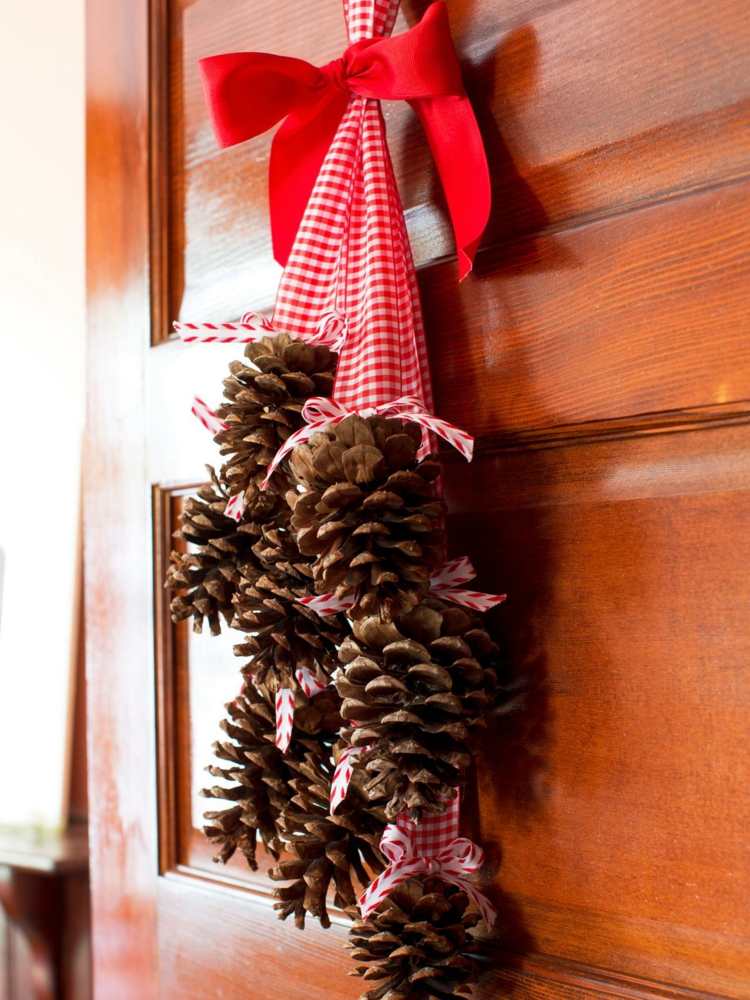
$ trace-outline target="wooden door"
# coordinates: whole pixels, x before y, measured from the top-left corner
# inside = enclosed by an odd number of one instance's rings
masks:
[[[742,0],[448,0],[453,32],[486,142],[494,184],[494,212],[473,276],[460,286],[441,194],[424,140],[408,108],[387,107],[392,149],[420,273],[439,414],[478,436],[474,464],[444,455],[452,555],[470,554],[485,589],[510,595],[494,621],[523,700],[515,714],[492,725],[468,807],[467,830],[487,848],[489,891],[502,913],[493,961],[478,998],[746,998],[750,993],[749,724],[750,397],[750,7]],[[267,883],[236,864],[217,870],[193,818],[211,727],[238,683],[228,641],[192,638],[168,624],[159,582],[174,517],[186,489],[200,480],[213,444],[188,412],[193,392],[215,403],[229,351],[189,351],[167,337],[171,319],[226,319],[271,306],[278,271],[271,261],[266,183],[269,136],[220,153],[214,148],[194,65],[200,55],[246,48],[328,62],[345,48],[338,0],[89,0],[88,34],[90,379],[86,498],[86,555],[90,778],[95,984],[97,1000],[356,997],[359,984],[346,978],[345,926],[299,932],[273,918]],[[426,2],[403,0],[402,27],[422,15]]]

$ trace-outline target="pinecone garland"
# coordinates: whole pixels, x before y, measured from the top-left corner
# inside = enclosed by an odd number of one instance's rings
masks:
[[[283,524],[276,527],[263,528],[261,537],[253,546],[252,551],[264,571],[240,577],[233,600],[235,611],[232,627],[250,633],[244,642],[235,646],[235,655],[253,657],[245,669],[246,674],[252,673],[257,682],[268,685],[274,692],[280,685],[295,686],[294,676],[297,669],[305,667],[323,684],[328,684],[338,664],[336,650],[350,630],[342,614],[322,617],[299,602],[298,598],[311,595],[311,559],[300,554],[295,538]]]
[[[444,534],[440,523],[445,509],[431,485],[439,474],[439,464],[433,456],[417,462],[416,456],[422,437],[420,425],[377,416],[365,418],[353,415],[318,433],[296,448],[289,459],[290,471],[308,490],[302,494],[291,491],[286,495],[293,512],[292,523],[301,553],[314,556],[313,573],[318,594],[334,592],[337,598],[355,600],[349,617],[358,618],[377,611],[384,622],[410,611],[428,589],[431,572],[443,560]]]
[[[224,381],[224,396],[228,400],[217,408],[216,413],[229,426],[214,437],[223,456],[229,456],[221,470],[221,478],[232,496],[243,492],[245,504],[251,507],[256,500],[268,466],[283,442],[303,424],[301,411],[305,401],[312,396],[331,396],[337,356],[323,345],[313,346],[291,339],[286,333],[246,345],[245,354],[254,367],[249,367],[239,360],[229,365],[231,376]],[[266,490],[282,493],[292,485],[283,467],[274,472]]]
[[[480,920],[478,913],[467,911],[470,901],[466,892],[436,877],[410,879],[395,888],[368,919],[355,921],[351,929],[349,947],[355,960],[365,963],[349,973],[376,984],[362,995],[361,1000],[445,1000],[470,993],[469,983],[474,979],[475,967],[470,955],[477,949],[470,931]]]
[[[296,792],[278,819],[286,849],[295,859],[282,862],[268,873],[274,881],[292,880],[291,885],[277,888],[273,893],[279,901],[275,906],[282,920],[293,913],[296,926],[303,929],[306,912],[317,918],[325,928],[331,924],[326,907],[326,898],[332,881],[334,886],[334,905],[346,910],[355,907],[358,895],[354,887],[357,882],[362,889],[385,868],[385,862],[378,845],[385,826],[383,810],[368,807],[361,781],[357,780],[351,785],[346,799],[339,807],[335,815],[328,815],[333,767],[331,758],[308,752],[303,760],[291,759],[288,766],[298,774],[289,783]]]
[[[249,518],[240,526],[224,513],[228,497],[211,466],[206,466],[212,482],[200,488],[197,496],[186,499],[180,519],[182,526],[173,536],[196,547],[193,551],[171,553],[165,586],[170,589],[187,592],[174,597],[170,605],[173,621],[178,622],[192,615],[194,631],[201,633],[204,619],[208,619],[211,635],[217,635],[221,632],[220,615],[229,623],[234,615],[232,599],[242,574],[251,575],[259,563],[251,548],[261,530],[259,523]],[[269,495],[256,504],[252,512],[254,518],[273,519],[284,506],[282,498]]]
[[[335,683],[343,699],[342,716],[352,724],[341,733],[345,741],[364,750],[353,758],[355,771],[363,767],[371,777],[365,789],[374,802],[383,803],[389,821],[405,811],[417,822],[424,813],[442,814],[447,800],[455,797],[455,789],[461,782],[461,769],[471,761],[470,731],[484,724],[484,712],[491,706],[497,677],[493,665],[499,650],[474,613],[427,596],[414,610],[392,623],[382,623],[376,615],[354,622],[353,636],[346,639],[338,652],[344,673]]]

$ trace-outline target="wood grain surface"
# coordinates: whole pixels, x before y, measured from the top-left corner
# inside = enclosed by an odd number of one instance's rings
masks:
[[[474,274],[459,287],[442,197],[420,133],[407,107],[388,105],[389,134],[420,273],[439,413],[479,435],[475,463],[444,456],[452,555],[471,555],[481,586],[509,594],[494,616],[514,711],[493,719],[465,812],[466,832],[487,847],[486,886],[502,917],[478,1000],[745,998],[750,991],[748,744],[750,416],[750,312],[748,308],[750,161],[750,8],[739,0],[647,3],[643,0],[448,0],[454,36],[486,142],[495,192],[493,216]],[[275,920],[263,883],[234,867],[216,870],[197,829],[194,792],[207,752],[197,716],[236,681],[204,646],[171,629],[155,587],[177,498],[217,457],[205,432],[188,414],[194,392],[215,405],[231,349],[188,348],[167,339],[172,318],[225,319],[271,305],[279,270],[271,261],[267,207],[268,136],[220,153],[214,147],[195,70],[198,56],[243,48],[278,52],[325,63],[345,47],[338,4],[191,0],[89,0],[89,187],[90,401],[86,483],[87,613],[95,989],[97,1000],[354,997],[342,926],[299,933]],[[427,3],[406,0],[397,30],[416,22]]]

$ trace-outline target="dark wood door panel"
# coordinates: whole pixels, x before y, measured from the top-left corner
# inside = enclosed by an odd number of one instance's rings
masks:
[[[479,766],[477,833],[496,865],[498,901],[508,900],[512,935],[533,951],[684,989],[744,999],[750,977],[750,857],[748,853],[750,758],[745,732],[750,693],[747,567],[750,556],[750,429],[746,426],[485,457],[469,475],[451,464],[445,489],[456,508],[450,524],[454,554],[470,554],[487,589],[510,594],[497,620],[513,678],[521,682],[525,700],[514,716],[499,720],[488,733],[484,766]],[[517,504],[515,487],[524,478],[528,485]]]
[[[742,0],[652,3],[642,0],[605,4],[591,0],[540,4],[454,1],[449,4],[452,29],[487,147],[494,187],[494,214],[483,243],[488,246],[576,219],[615,212],[626,207],[749,174],[750,152],[745,138],[750,120],[750,13]],[[250,2],[154,0],[157,63],[152,71],[156,104],[156,185],[161,204],[155,214],[155,244],[163,249],[157,340],[167,336],[172,319],[235,319],[245,310],[271,307],[279,272],[271,259],[267,191],[270,133],[238,147],[217,152],[208,123],[195,61],[206,54],[223,51],[274,51],[322,64],[340,55],[346,43],[339,6],[298,3],[274,10]],[[390,140],[416,260],[421,265],[454,252],[443,198],[426,143],[413,113],[402,102],[386,105]],[[428,4],[415,0],[405,4],[397,31],[417,21]]]
[[[746,344],[750,312],[750,184],[739,183],[482,253],[475,275],[457,285],[452,262],[439,264],[420,273],[439,414],[481,437],[545,430],[562,425],[621,420],[637,415],[746,403],[750,398],[750,356]]]

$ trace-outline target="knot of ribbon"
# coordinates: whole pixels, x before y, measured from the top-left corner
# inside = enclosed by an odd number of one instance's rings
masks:
[[[446,5],[440,0],[430,6],[419,24],[395,37],[365,39],[351,44],[342,57],[319,68],[303,60],[264,53],[229,53],[199,60],[199,67],[211,121],[219,146],[226,147],[259,135],[284,119],[273,140],[270,159],[269,190],[274,257],[284,267],[315,181],[352,94],[367,98],[408,101],[421,119],[444,188],[458,246],[460,278],[470,271],[476,249],[490,213],[490,182],[484,147],[471,104],[464,91],[459,64],[451,38]]]
[[[314,433],[340,422],[348,416],[356,414],[365,417],[379,415],[411,421],[437,434],[458,450],[467,460],[471,461],[473,450],[473,436],[446,421],[427,413],[423,403],[415,397],[405,396],[376,407],[356,408],[345,406],[333,399],[322,397],[311,397],[303,406],[302,415],[307,424],[289,437],[278,451],[268,468],[267,475],[260,488],[264,488],[281,461],[298,445],[309,439]]]
[[[420,856],[416,854],[414,833],[411,829],[396,825],[388,825],[381,839],[380,848],[390,862],[388,868],[375,879],[360,898],[359,902],[364,920],[394,888],[411,877],[421,875],[436,875],[465,891],[477,906],[488,928],[492,927],[497,915],[496,910],[487,898],[466,876],[473,874],[481,867],[484,857],[482,849],[465,838],[456,838],[440,848],[434,856]]]
[[[498,595],[464,589],[457,584],[468,582],[476,577],[476,572],[468,557],[464,556],[442,564],[430,577],[429,593],[441,599],[465,606],[477,611],[485,612],[505,601],[507,595]],[[322,616],[326,616],[348,611],[356,603],[354,599],[339,599],[332,593],[322,595],[298,598],[298,601]]]

